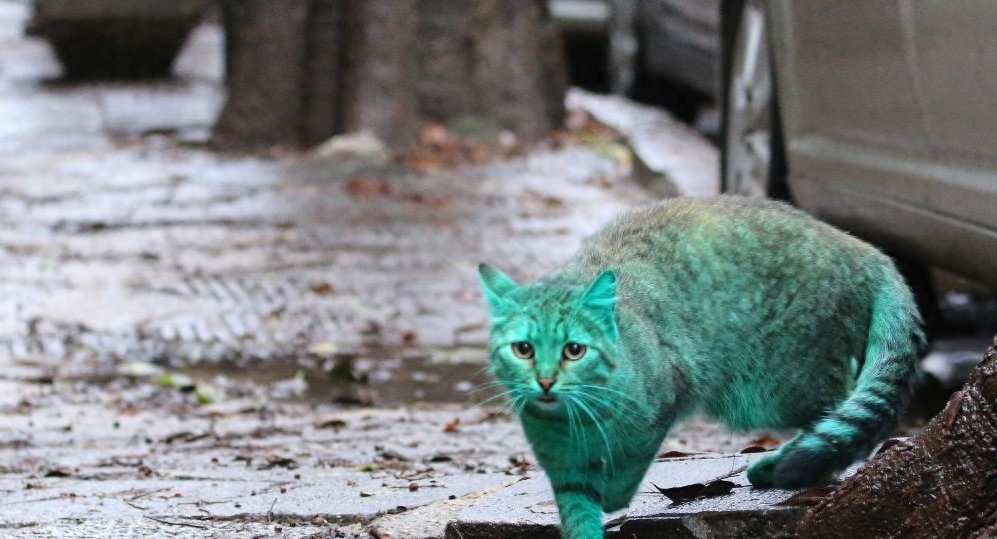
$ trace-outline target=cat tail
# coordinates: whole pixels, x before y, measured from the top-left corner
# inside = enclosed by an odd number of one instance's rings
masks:
[[[834,409],[782,448],[773,476],[773,486],[787,488],[802,487],[842,470],[854,462],[867,456],[879,442],[891,433],[906,406],[919,379],[919,361],[927,346],[922,320],[911,291],[891,263],[886,270],[873,304],[864,359],[852,393]]]

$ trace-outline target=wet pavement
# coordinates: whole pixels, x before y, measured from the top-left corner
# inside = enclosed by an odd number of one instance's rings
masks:
[[[619,153],[592,144],[561,144],[518,157],[427,173],[367,151],[347,157],[319,152],[267,158],[220,156],[201,148],[221,102],[219,30],[209,25],[197,29],[170,81],[75,84],[59,80],[59,68],[44,43],[21,37],[25,3],[0,1],[0,39],[5,50],[0,81],[0,339],[0,524],[4,537],[286,537],[385,536],[441,536],[450,514],[444,509],[537,474],[516,423],[500,406],[467,408],[490,394],[473,388],[481,384],[487,326],[473,267],[480,260],[496,263],[522,278],[537,277],[563,260],[591,233],[618,212],[652,197],[630,179]],[[706,427],[694,426],[671,442],[681,448]],[[720,437],[717,450],[739,443]]]
[[[515,420],[500,406],[470,406],[490,398],[483,369],[487,324],[473,267],[480,261],[494,263],[521,279],[534,278],[555,267],[611,217],[662,192],[708,193],[715,190],[716,152],[693,132],[655,112],[573,93],[594,116],[630,137],[569,136],[560,142],[458,167],[386,157],[378,150],[298,153],[276,150],[271,157],[219,156],[203,146],[222,100],[220,30],[208,24],[196,30],[169,81],[74,84],[59,80],[59,68],[45,43],[21,37],[26,3],[0,0],[0,193],[0,535],[7,537],[410,537],[474,536],[485,507],[508,508],[508,518],[542,505],[537,534],[550,534],[552,518],[545,487]],[[770,446],[786,433],[727,433],[695,420],[673,431],[662,451],[732,453],[749,446]],[[655,467],[673,482],[716,471],[730,456],[663,462]],[[635,518],[645,516],[661,500],[643,494]]]

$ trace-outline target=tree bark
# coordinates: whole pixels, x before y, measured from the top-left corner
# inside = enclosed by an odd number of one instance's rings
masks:
[[[452,121],[470,115],[489,121],[498,129],[509,129],[527,141],[539,138],[561,124],[567,79],[558,32],[547,11],[545,0],[477,0],[471,2],[440,0],[223,0],[227,47],[226,55],[228,99],[213,133],[213,143],[221,149],[256,150],[275,145],[296,146],[316,144],[335,134],[367,129],[395,147],[413,143],[424,121]]]
[[[545,3],[539,3],[533,0],[477,0],[472,3],[470,34],[474,41],[473,82],[478,97],[478,114],[491,114],[500,127],[510,130],[527,139],[538,139],[560,122],[563,111],[562,104],[567,77],[563,62],[563,55],[556,29],[549,21]]]
[[[346,132],[368,129],[377,134],[390,145],[399,146],[412,141],[418,129],[418,96],[416,92],[418,73],[416,32],[418,17],[416,0],[349,0],[350,18],[346,49],[347,66],[340,81],[345,93],[342,130]]]
[[[212,144],[219,149],[260,149],[277,145],[298,143],[302,101],[301,90],[305,76],[303,61],[307,45],[305,29],[308,12],[308,0],[231,0],[223,3],[223,15],[226,32],[226,85],[228,97],[212,134]]]
[[[972,538],[997,537],[997,338],[982,360],[974,369],[967,384],[952,396],[943,412],[931,420],[922,432],[885,450],[837,488],[834,493],[808,512],[798,528],[800,538]]]
[[[305,61],[306,69],[302,99],[303,100],[301,141],[305,146],[321,143],[336,133],[341,121],[343,96],[337,80],[343,68],[344,61],[342,52],[344,48],[345,32],[348,14],[341,0],[311,0],[306,29],[307,48]]]

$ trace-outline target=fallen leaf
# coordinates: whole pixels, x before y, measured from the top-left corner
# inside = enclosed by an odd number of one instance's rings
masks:
[[[766,452],[772,450],[763,446],[755,445],[751,445],[746,447],[739,452],[742,454],[746,454]]]
[[[167,436],[162,439],[160,443],[170,444],[177,442],[191,442],[206,438],[210,435],[205,432],[199,432],[197,433],[189,431],[181,431]]]
[[[308,349],[308,352],[314,355],[325,357],[333,356],[337,353],[338,347],[334,342],[328,341],[321,341],[311,344]]]
[[[60,478],[69,477],[73,474],[69,469],[65,468],[52,468],[47,470],[43,477],[51,477]]]
[[[775,438],[767,434],[765,434],[748,442],[748,446],[757,446],[761,447],[765,449],[774,449],[781,445],[781,440]]]
[[[136,378],[156,376],[164,373],[162,368],[147,362],[141,361],[129,361],[118,366],[118,373],[122,375]]]
[[[341,429],[346,427],[347,423],[345,421],[338,419],[333,419],[324,421],[315,424],[314,427],[318,429],[331,428],[337,431]]]
[[[310,290],[314,293],[318,295],[330,295],[335,293],[335,289],[330,283],[326,282],[319,282],[317,283],[312,283],[310,286]]]
[[[950,399],[944,411],[944,415],[946,428],[951,428],[957,419],[962,407],[962,403],[966,394],[966,390],[961,390],[954,393]]]
[[[265,470],[277,467],[282,467],[288,469],[294,469],[298,468],[298,463],[293,458],[274,455],[266,456],[266,463],[257,468],[259,470]]]
[[[403,461],[407,461],[408,459],[399,453],[395,451],[389,450],[382,450],[378,456],[382,459],[386,460]]]
[[[834,487],[814,487],[796,493],[781,501],[772,505],[780,506],[813,506],[819,503],[834,491]]]
[[[426,173],[440,171],[444,166],[444,162],[442,158],[438,156],[425,154],[418,154],[412,156],[406,160],[405,165],[415,171]]]
[[[556,196],[547,194],[531,189],[526,189],[526,194],[532,198],[540,201],[545,206],[549,208],[558,208],[564,205],[564,200]]]
[[[420,142],[424,145],[430,146],[435,145],[439,146],[447,142],[449,137],[446,126],[440,123],[427,123],[420,134]]]
[[[875,454],[877,456],[882,453],[896,446],[900,446],[898,450],[901,451],[910,449],[910,445],[905,438],[889,438],[885,440]]]
[[[225,391],[221,388],[202,382],[196,385],[194,392],[197,404],[208,404],[224,401],[226,396]]]
[[[362,178],[352,178],[346,181],[345,187],[348,193],[357,198],[368,198],[380,195],[389,195],[391,191],[391,187],[389,183],[382,179]]]
[[[666,459],[675,458],[679,458],[694,455],[695,453],[686,452],[674,450],[670,450],[665,452],[658,455],[657,458]]]
[[[512,466],[511,472],[516,473],[520,475],[532,467],[531,463],[523,456],[513,456],[508,459]]]
[[[726,480],[718,479],[705,484],[701,483],[695,483],[679,487],[665,488],[658,487],[654,485],[657,490],[675,504],[683,503],[695,499],[721,496],[729,493],[737,484]]]
[[[179,373],[164,373],[156,378],[156,382],[163,386],[184,391],[193,391],[195,388],[195,383],[190,377]]]

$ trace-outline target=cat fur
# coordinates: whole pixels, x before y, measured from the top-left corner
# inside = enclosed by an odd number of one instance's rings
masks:
[[[565,538],[602,538],[602,514],[627,506],[673,423],[698,411],[735,429],[799,427],[801,433],[750,466],[747,474],[754,486],[793,488],[821,482],[866,455],[892,430],[911,393],[925,340],[913,295],[890,259],[869,245],[782,203],[724,196],[708,199],[673,199],[625,213],[593,238],[561,269],[535,283],[519,284],[492,266],[479,265],[479,276],[491,310],[490,370],[505,387],[537,459],[552,484]],[[569,341],[589,347],[578,361],[563,360],[561,351]],[[526,341],[534,347],[533,359],[515,357],[511,344]],[[546,396],[540,381],[553,382]]]

